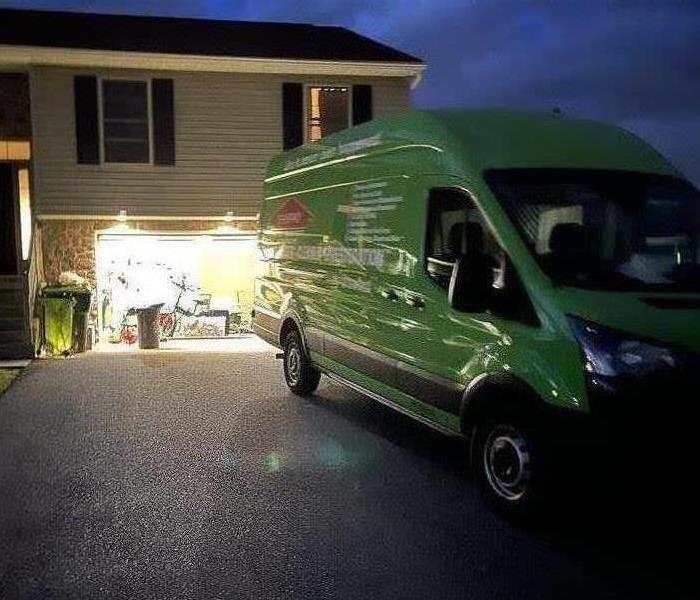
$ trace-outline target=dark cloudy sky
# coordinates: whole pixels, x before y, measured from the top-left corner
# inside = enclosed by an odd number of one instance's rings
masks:
[[[418,107],[457,106],[504,106],[546,109],[559,105],[566,113],[614,121],[644,136],[700,185],[700,0],[674,1],[557,0],[524,2],[495,0],[207,0],[0,0],[0,6],[256,20],[293,21],[343,25],[422,57],[428,62],[429,69],[414,98]]]

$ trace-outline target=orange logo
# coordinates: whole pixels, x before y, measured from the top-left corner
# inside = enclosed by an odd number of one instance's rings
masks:
[[[305,205],[296,198],[290,198],[282,205],[275,215],[273,222],[275,227],[279,229],[305,229],[311,219],[312,215]]]

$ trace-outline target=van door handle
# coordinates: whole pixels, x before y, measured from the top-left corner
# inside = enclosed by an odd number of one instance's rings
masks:
[[[381,296],[385,299],[389,300],[393,302],[397,302],[399,297],[397,293],[393,290],[389,289],[390,290],[382,290],[381,292]]]
[[[420,309],[424,308],[425,304],[424,300],[420,297],[414,296],[408,296],[405,301],[408,305],[414,308]]]

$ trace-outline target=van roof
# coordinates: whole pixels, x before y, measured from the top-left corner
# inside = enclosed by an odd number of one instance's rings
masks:
[[[402,151],[414,151],[415,168],[411,172],[449,173],[467,178],[490,168],[580,168],[625,170],[673,175],[680,175],[663,156],[641,139],[620,127],[591,120],[574,118],[554,113],[535,113],[496,109],[473,110],[412,111],[378,119],[340,132],[278,156],[270,164],[266,181],[282,179],[327,165],[383,155],[400,158],[405,170],[407,157]]]

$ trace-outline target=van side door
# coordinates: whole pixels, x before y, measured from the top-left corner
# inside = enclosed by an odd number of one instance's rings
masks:
[[[324,230],[324,263],[322,277],[315,286],[319,292],[314,299],[312,309],[316,316],[317,328],[323,332],[323,355],[320,360],[327,369],[374,392],[383,393],[392,386],[394,375],[394,361],[383,353],[378,324],[386,307],[382,284],[386,274],[401,271],[404,254],[396,243],[397,238],[393,226],[403,203],[400,185],[403,179],[396,177],[373,177],[342,186],[335,186],[326,193],[324,206],[317,206],[317,214],[327,213],[328,222]]]
[[[392,353],[396,358],[396,388],[418,400],[434,413],[432,418],[458,428],[460,407],[465,388],[472,379],[486,369],[492,359],[497,360],[502,346],[508,343],[508,325],[516,315],[507,314],[510,295],[517,291],[517,277],[482,212],[469,192],[457,186],[450,179],[424,178],[412,201],[423,208],[424,218],[417,224],[424,239],[421,267],[416,269],[413,277],[407,278],[401,291],[401,302],[396,303],[396,333],[393,337],[397,346]],[[454,264],[459,257],[463,260],[477,247],[487,255],[490,266],[494,303],[484,313],[465,313],[454,310],[448,302],[448,292]]]

